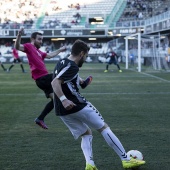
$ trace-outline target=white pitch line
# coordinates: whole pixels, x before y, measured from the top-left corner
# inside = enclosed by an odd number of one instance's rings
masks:
[[[170,81],[156,76],[146,73],[140,72],[140,73],[148,76],[154,78],[158,79],[162,81],[170,83]]]
[[[103,77],[96,75],[98,76],[94,76],[95,79],[96,77],[99,78],[104,78],[102,77],[109,78],[116,78],[114,77],[118,78],[116,77],[121,78],[143,78],[147,76],[143,75],[145,76],[139,75],[141,76],[126,76],[128,75],[122,76],[123,75],[119,76],[115,75],[109,76],[103,76]]]
[[[127,92],[127,93],[125,92],[121,93],[118,92],[114,93],[80,93],[83,95],[155,95],[155,94],[159,95],[163,95],[168,94],[169,96],[170,92],[140,92],[142,93],[138,92],[134,93],[135,92]],[[20,96],[45,96],[43,93],[39,94],[32,93],[34,94],[28,93],[20,93],[18,94],[0,94],[0,96],[13,96],[11,95]]]
[[[87,95],[137,95],[135,94],[140,95],[144,95],[157,94],[162,94],[160,95],[164,94],[162,95],[166,94],[170,94],[170,92],[150,92],[138,93],[140,92],[136,93],[129,93],[131,92],[125,93],[126,92],[121,93],[117,92],[118,93],[80,93],[84,95],[86,94]]]

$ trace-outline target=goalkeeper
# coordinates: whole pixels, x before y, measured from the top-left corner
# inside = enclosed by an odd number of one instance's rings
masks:
[[[110,57],[110,59],[107,65],[106,66],[106,70],[103,72],[108,72],[109,65],[113,64],[116,65],[120,73],[123,71],[121,70],[119,65],[118,62],[118,57],[119,57],[112,49],[107,55],[106,59],[107,58]]]

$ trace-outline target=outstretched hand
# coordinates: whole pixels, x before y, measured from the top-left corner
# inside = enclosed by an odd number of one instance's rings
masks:
[[[66,51],[67,47],[65,46],[61,47],[60,50],[59,48],[60,52],[62,52]]]
[[[18,31],[18,35],[22,35],[24,32],[24,28],[22,28]]]

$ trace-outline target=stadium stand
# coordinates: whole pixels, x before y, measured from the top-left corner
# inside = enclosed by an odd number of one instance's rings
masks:
[[[125,21],[140,20],[144,20],[148,18],[162,13],[167,11],[170,2],[167,0],[134,0],[127,0],[127,4],[122,16],[119,19],[119,21]]]
[[[32,28],[33,25],[35,21],[39,15],[39,9],[42,5],[42,1],[37,0],[31,1],[33,0],[2,0],[4,1],[0,1],[0,8],[1,6],[0,15],[0,28],[9,29],[18,29],[22,26],[24,25],[25,28]]]
[[[84,27],[88,27],[88,18],[94,16],[101,16],[105,19],[107,18],[114,8],[114,7],[118,1],[119,0],[110,0],[106,1],[102,0],[92,0],[89,2],[85,1],[87,0],[83,0],[80,2],[76,1],[78,0],[73,0],[67,1],[64,3],[60,1],[57,1],[51,0],[47,5],[45,10],[43,14],[42,13],[43,19],[42,23],[40,26],[41,29],[46,28],[57,28],[61,27],[65,28]],[[101,9],[104,9],[102,13]]]
[[[105,0],[91,0],[89,3],[85,0],[80,1],[74,0],[64,1],[66,2],[55,0],[47,0],[43,1],[35,0],[4,0],[0,2],[1,9],[0,14],[0,28],[5,29],[18,29],[22,26],[29,29],[32,28],[46,29],[53,28],[51,29],[60,28],[70,28],[93,27],[90,25],[88,20],[90,17],[101,16],[104,20],[102,24],[97,24],[96,27],[104,27],[108,26],[112,27],[113,25],[112,23],[117,21],[121,22],[123,21],[144,20],[149,17],[154,16],[169,10],[170,1],[166,0],[113,0],[103,1]],[[11,12],[11,6],[14,9]]]

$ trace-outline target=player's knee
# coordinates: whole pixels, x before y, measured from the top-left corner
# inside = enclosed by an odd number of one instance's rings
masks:
[[[98,132],[100,132],[100,133],[109,126],[105,123],[103,127],[99,129],[98,128]]]
[[[91,129],[87,129],[87,131],[83,134],[80,136],[88,135],[92,135],[92,133]]]

